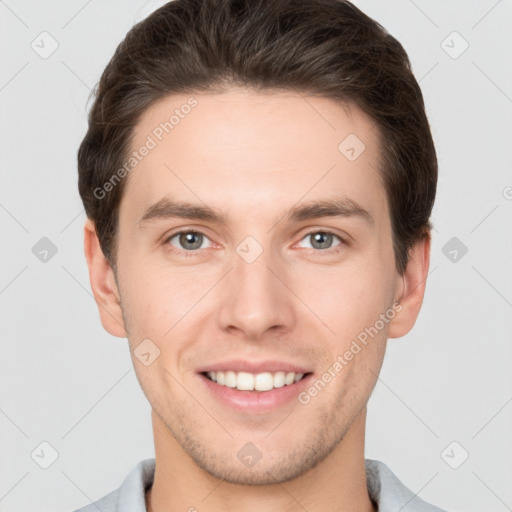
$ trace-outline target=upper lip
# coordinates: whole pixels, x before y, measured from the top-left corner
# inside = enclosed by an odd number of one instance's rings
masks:
[[[239,359],[234,359],[206,365],[198,369],[198,373],[225,371],[246,372],[256,374],[266,372],[279,372],[277,371],[300,373],[310,373],[311,370],[302,365],[276,360],[267,360],[258,362]]]

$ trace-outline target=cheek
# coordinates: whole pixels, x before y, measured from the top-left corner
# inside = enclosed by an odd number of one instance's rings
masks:
[[[391,281],[389,277],[389,272],[375,263],[371,265],[366,265],[347,267],[341,267],[328,273],[324,272],[316,274],[313,279],[304,276],[298,277],[302,285],[304,299],[305,304],[311,304],[311,308],[318,316],[326,321],[337,334],[355,327],[364,328],[369,322],[373,323],[389,306],[392,295]]]
[[[124,314],[129,324],[130,342],[135,345],[147,337],[163,348],[172,339],[174,344],[178,334],[187,329],[201,311],[201,307],[197,307],[202,298],[218,279],[217,275],[211,272],[199,273],[197,269],[175,269],[168,263],[164,266],[149,262],[144,263],[135,257],[124,260],[121,296]]]
[[[353,380],[373,386],[374,376],[367,368],[371,368],[373,372],[378,373],[385,349],[389,322],[382,322],[381,315],[388,311],[391,301],[387,283],[383,280],[378,281],[380,272],[359,271],[348,274],[334,274],[316,285],[318,291],[322,283],[324,292],[308,298],[309,303],[314,304],[315,315],[324,322],[319,326],[312,326],[317,331],[321,328],[326,333],[325,324],[331,333],[324,337],[331,364],[335,362],[337,358],[346,355],[342,360],[343,367],[341,381],[346,382]],[[382,272],[381,276],[389,275]]]

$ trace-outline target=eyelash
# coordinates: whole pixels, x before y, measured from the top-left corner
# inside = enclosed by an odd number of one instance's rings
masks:
[[[319,249],[310,249],[310,254],[317,256],[338,254],[342,250],[343,246],[347,246],[349,244],[340,235],[335,232],[328,229],[315,229],[304,234],[301,240],[311,235],[319,233],[332,235],[336,237],[340,240],[340,244],[331,248],[323,250]],[[206,234],[198,230],[184,229],[173,233],[164,240],[163,244],[165,245],[169,244],[170,240],[181,234],[188,234],[190,233],[203,235],[204,237],[209,238]],[[179,255],[182,255],[186,257],[194,257],[199,256],[199,249],[191,250],[187,251],[182,249],[178,249],[173,246],[172,247],[171,251]]]

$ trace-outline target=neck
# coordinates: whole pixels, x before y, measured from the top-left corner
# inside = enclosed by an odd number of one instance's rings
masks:
[[[310,512],[329,510],[337,512],[377,512],[368,494],[364,461],[364,442],[366,411],[364,408],[334,450],[314,467],[297,477],[290,480],[267,485],[244,485],[233,483],[220,479],[205,471],[183,450],[159,416],[153,410],[152,415],[156,463],[153,485],[146,493],[146,508],[148,512],[177,512],[203,510],[214,512],[236,509],[246,512],[274,511],[287,512],[306,510]]]

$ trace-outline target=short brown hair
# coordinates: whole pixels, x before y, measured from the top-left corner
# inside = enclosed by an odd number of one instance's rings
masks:
[[[117,48],[94,91],[95,99],[88,118],[89,126],[78,152],[79,190],[88,218],[93,219],[103,253],[116,271],[119,206],[124,186],[124,179],[100,199],[96,192],[126,160],[135,126],[149,106],[168,95],[195,92],[225,92],[231,85],[261,90],[287,90],[314,95],[358,106],[377,123],[380,134],[382,167],[381,172],[389,204],[397,271],[402,274],[407,264],[409,248],[429,233],[432,227],[429,220],[435,197],[437,180],[437,159],[420,87],[413,75],[408,57],[402,45],[381,26],[349,2],[341,0],[173,0],[134,26]]]

